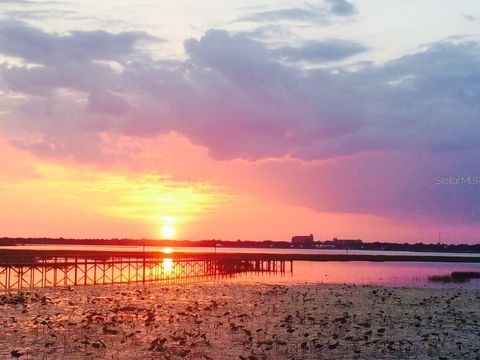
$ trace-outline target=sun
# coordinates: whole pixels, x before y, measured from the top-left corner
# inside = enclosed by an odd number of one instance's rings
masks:
[[[171,239],[174,237],[175,233],[175,228],[171,225],[164,225],[161,230],[161,234],[164,240],[165,239]]]

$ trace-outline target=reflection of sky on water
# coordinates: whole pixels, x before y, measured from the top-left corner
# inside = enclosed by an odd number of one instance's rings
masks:
[[[480,272],[480,263],[401,262],[329,261],[305,261],[285,262],[285,272],[278,271],[282,268],[279,262],[271,266],[266,261],[247,263],[237,260],[200,261],[178,260],[167,258],[144,262],[140,257],[140,261],[129,264],[127,259],[119,259],[118,263],[103,263],[79,261],[77,266],[64,266],[60,265],[44,267],[40,266],[34,268],[24,267],[9,272],[0,270],[0,283],[2,287],[17,288],[20,283],[22,288],[39,287],[82,285],[147,282],[226,282],[253,284],[257,283],[290,285],[297,284],[339,284],[378,285],[420,287],[441,287],[480,288],[480,280],[476,279],[463,283],[448,283],[430,282],[428,277],[449,275],[456,271],[464,271]],[[261,262],[263,267],[257,267]],[[19,275],[23,280],[19,282]]]
[[[288,284],[322,283],[331,284],[381,285],[398,286],[441,287],[445,286],[454,287],[468,287],[480,288],[480,280],[474,280],[460,284],[446,284],[429,282],[428,277],[435,275],[448,275],[455,271],[475,271],[480,272],[480,263],[445,263],[433,262],[429,263],[423,262],[365,262],[361,261],[343,262],[334,262],[294,261],[293,266],[293,272],[289,273],[290,267],[288,262],[285,274],[259,273],[260,274],[248,273],[240,274],[231,280],[238,282],[249,282]]]
[[[344,255],[347,254],[347,250],[321,249],[293,249],[271,248],[240,248],[218,247],[173,247],[147,246],[143,247],[143,245],[133,246],[90,245],[21,245],[17,246],[0,246],[0,249],[13,250],[70,250],[93,251],[128,251],[141,253],[145,251],[149,252],[174,253],[225,253],[250,254],[254,253],[277,254],[340,254]],[[400,255],[425,256],[447,256],[478,257],[479,253],[449,253],[427,252],[391,251],[376,251],[354,250],[348,250],[348,254],[352,255],[356,254],[361,255]]]

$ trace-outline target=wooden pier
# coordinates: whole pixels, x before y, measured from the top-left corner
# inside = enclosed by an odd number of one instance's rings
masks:
[[[225,257],[208,255],[202,256],[189,256],[189,255],[170,257],[160,254],[110,255],[96,253],[92,255],[83,254],[76,256],[20,256],[10,257],[0,256],[0,292],[6,292],[38,288],[95,285],[108,285],[138,283],[183,283],[227,277],[234,277],[244,273],[284,273],[286,268],[286,262],[281,260],[263,260],[229,256]]]

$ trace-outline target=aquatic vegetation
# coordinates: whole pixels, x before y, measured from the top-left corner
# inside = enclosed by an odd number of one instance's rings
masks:
[[[480,279],[480,272],[466,271],[456,271],[454,272],[453,272],[449,275],[437,275],[431,276],[430,275],[429,280],[433,282],[450,283],[464,283],[469,281],[473,279]]]

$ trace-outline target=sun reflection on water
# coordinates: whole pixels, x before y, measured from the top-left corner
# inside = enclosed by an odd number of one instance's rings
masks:
[[[172,254],[174,250],[172,250],[174,249],[170,247],[166,247],[164,248],[163,248],[162,252],[165,254]]]
[[[173,259],[169,258],[164,258],[163,261],[163,269],[164,273],[170,274],[172,272],[173,268]]]

